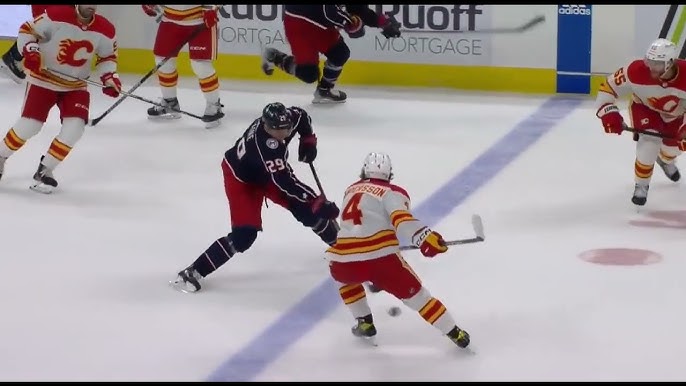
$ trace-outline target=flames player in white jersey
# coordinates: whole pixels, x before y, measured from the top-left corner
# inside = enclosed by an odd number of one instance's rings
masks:
[[[366,292],[362,283],[369,282],[379,289],[394,295],[410,308],[418,312],[422,318],[446,335],[461,348],[467,347],[470,341],[469,334],[457,326],[453,318],[441,301],[431,295],[400,253],[398,235],[411,241],[424,256],[431,257],[448,250],[442,236],[414,218],[410,211],[410,198],[406,191],[390,182],[393,177],[391,160],[388,155],[381,153],[371,153],[366,156],[361,172],[360,180],[347,188],[344,195],[340,229],[337,242],[325,252],[329,262],[331,275],[339,286],[340,295],[358,323],[351,330],[356,337],[373,338],[376,334],[372,313],[366,298]]]
[[[206,101],[206,107],[203,118],[206,128],[212,128],[218,126],[224,116],[223,107],[220,101],[220,83],[212,61],[216,60],[218,48],[218,5],[142,5],[143,9],[146,14],[152,17],[163,15],[157,31],[153,51],[157,65],[166,57],[172,57],[158,70],[158,79],[162,94],[161,105],[164,107],[154,106],[147,111],[150,119],[166,118],[177,119],[182,116],[178,111],[181,107],[177,97],[178,74],[177,67],[178,48],[187,42],[191,67],[198,79],[200,88]],[[198,29],[202,30],[196,33]]]
[[[676,44],[666,39],[657,39],[652,43],[643,59],[635,60],[608,77],[600,87],[597,97],[597,115],[607,133],[622,134],[625,126],[624,120],[616,104],[617,99],[623,96],[630,95],[629,115],[632,127],[641,131],[655,131],[670,137],[662,139],[640,134],[633,137],[636,141],[635,178],[635,186],[632,202],[636,205],[645,205],[655,162],[659,165],[669,179],[676,182],[680,179],[680,173],[675,163],[676,157],[686,150],[686,123],[684,115],[686,111],[686,61],[679,59]]]
[[[50,193],[58,185],[52,171],[65,159],[82,136],[89,116],[90,96],[86,82],[81,80],[90,77],[92,61],[95,60],[95,72],[103,84],[102,93],[114,98],[118,97],[121,90],[121,83],[117,74],[117,48],[115,27],[103,16],[96,14],[97,5],[77,5],[73,7],[56,7],[21,25],[17,40],[18,47],[22,48],[27,85],[20,118],[7,133],[0,145],[0,178],[3,172],[5,161],[41,130],[51,109],[56,105],[60,111],[61,129],[41,159],[37,170],[33,177],[35,184],[30,188],[41,193]]]

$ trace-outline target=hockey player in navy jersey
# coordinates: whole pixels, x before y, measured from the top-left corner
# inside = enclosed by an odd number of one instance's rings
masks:
[[[400,36],[400,24],[394,19],[382,13],[378,14],[364,4],[334,5],[330,4],[318,5],[294,5],[286,4],[284,8],[284,31],[292,52],[291,56],[269,46],[263,53],[262,70],[268,75],[272,75],[275,66],[307,83],[318,82],[312,103],[344,103],[348,96],[343,92],[333,89],[346,63],[350,57],[350,49],[339,32],[339,28],[345,30],[350,38],[359,38],[365,35],[365,26],[380,28],[385,38],[395,38]],[[319,67],[319,57],[322,53],[327,59],[324,66],[323,75]]]
[[[262,116],[256,120],[224,155],[222,166],[226,196],[229,202],[231,221],[231,232],[215,241],[188,267],[178,273],[177,279],[171,282],[172,286],[184,292],[195,292],[201,289],[200,280],[213,272],[238,253],[247,251],[257,238],[258,232],[262,230],[261,211],[265,198],[290,211],[296,220],[313,231],[328,245],[336,243],[338,228],[336,222],[340,209],[323,195],[318,195],[306,184],[297,178],[287,160],[288,146],[297,133],[299,137],[298,161],[310,163],[317,157],[317,139],[313,131],[310,117],[303,109],[296,107],[286,108],[282,103],[269,103],[263,110]]]

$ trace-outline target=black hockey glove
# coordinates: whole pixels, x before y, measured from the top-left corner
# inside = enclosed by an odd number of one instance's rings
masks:
[[[312,134],[307,136],[301,136],[299,141],[298,154],[298,160],[301,162],[309,163],[313,162],[316,158],[317,154],[317,139],[316,135]]]
[[[316,216],[320,218],[329,219],[335,219],[340,215],[340,211],[336,204],[332,201],[328,201],[324,195],[320,195],[313,200],[311,204],[312,213]]]
[[[401,25],[394,17],[383,14],[379,17],[384,19],[382,23],[380,19],[379,25],[382,30],[382,33],[387,39],[401,37],[401,30],[400,32]]]

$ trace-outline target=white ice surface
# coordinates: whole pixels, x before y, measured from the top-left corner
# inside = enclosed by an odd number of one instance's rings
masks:
[[[193,381],[203,379],[327,276],[321,241],[274,204],[263,211],[265,230],[250,251],[230,261],[206,281],[205,291],[191,296],[175,292],[166,285],[178,270],[190,264],[212,241],[230,230],[219,165],[223,154],[270,100],[306,107],[312,114],[321,147],[316,165],[327,194],[339,202],[344,188],[356,178],[364,154],[375,149],[392,155],[397,183],[407,188],[416,205],[543,103],[544,98],[429,92],[349,90],[350,100],[342,106],[311,107],[311,89],[276,84],[224,83],[222,98],[228,114],[222,127],[209,131],[191,118],[161,123],[146,120],[147,104],[129,99],[86,135],[56,172],[61,188],[50,197],[28,190],[39,158],[58,130],[58,113],[54,110],[45,129],[9,160],[0,187],[0,228],[3,272],[0,296],[0,380]],[[683,229],[637,228],[627,222],[639,216],[629,202],[633,181],[633,145],[628,134],[618,138],[604,134],[588,102],[436,226],[448,239],[469,234],[469,214],[482,214],[488,239],[485,243],[457,249],[430,261],[413,252],[406,255],[433,294],[444,302],[461,326],[471,332],[476,357],[460,356],[453,345],[409,310],[392,320],[383,309],[398,302],[383,294],[369,296],[378,320],[380,348],[370,348],[355,341],[348,330],[352,321],[343,305],[274,363],[257,379],[366,381],[385,380],[685,380],[686,314],[682,309],[686,291]],[[656,265],[628,267],[592,265],[576,257],[583,250],[608,247],[645,248],[662,253],[664,260]],[[668,182],[657,168],[647,210],[681,210],[686,202],[683,188]],[[8,129],[18,116],[24,89],[4,79],[0,81],[0,122]],[[200,114],[205,104],[192,81],[179,91],[182,108]],[[96,116],[113,102],[94,89],[92,116]],[[314,186],[308,167],[293,160],[298,175]],[[137,92],[154,99],[158,92],[152,83]]]

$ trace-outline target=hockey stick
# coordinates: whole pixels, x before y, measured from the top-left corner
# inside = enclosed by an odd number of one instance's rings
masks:
[[[485,238],[482,220],[480,216],[475,214],[476,215],[472,215],[472,224],[476,237],[472,238],[454,240],[445,242],[445,246],[449,246],[467,244],[481,242],[485,241]],[[400,247],[400,250],[415,250],[421,248],[417,246],[411,245],[409,246],[404,246]]]
[[[427,30],[405,29],[401,29],[401,33],[449,33],[472,34],[494,34],[523,33],[544,22],[546,17],[540,14],[524,24],[518,27],[491,28],[469,31],[471,30]]]
[[[630,132],[643,135],[655,137],[665,139],[679,139],[662,133],[657,132],[641,130],[633,128],[626,126],[624,126],[624,130]]]
[[[322,185],[320,181],[317,173],[312,162],[307,162],[310,167],[310,169],[315,180],[315,182],[318,188],[321,195],[325,197],[326,197]],[[337,221],[333,220],[332,220],[337,231],[341,229]]]
[[[88,84],[101,88],[105,88],[109,87],[97,82],[93,81],[89,79],[83,79],[66,74],[59,71],[58,70],[48,69],[48,71],[53,72],[60,75],[71,78],[75,80],[80,80],[85,82]],[[167,106],[163,106],[162,104],[129,92],[121,90],[120,93],[126,97],[130,97],[159,107],[170,108]],[[203,121],[203,117],[182,110],[172,109],[172,111],[180,113]]]
[[[170,56],[163,59],[130,89],[126,92],[122,92],[122,96],[111,106],[103,113],[89,122],[89,126],[95,126],[119,105],[138,88],[144,84],[148,79],[174,56]],[[205,25],[201,23],[193,32],[175,51],[178,54],[185,45],[199,35],[204,29]]]

